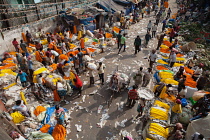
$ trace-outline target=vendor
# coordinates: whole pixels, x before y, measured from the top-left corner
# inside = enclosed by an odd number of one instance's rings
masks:
[[[181,78],[183,77],[184,73],[185,70],[183,66],[180,66],[180,67],[177,73],[175,74],[174,79],[177,81]]]
[[[199,90],[203,90],[206,85],[209,84],[209,79],[208,81],[209,75],[210,74],[205,74],[199,78],[197,82],[197,89]]]
[[[70,103],[69,102],[65,100],[64,99],[67,93],[67,89],[65,87],[64,83],[62,83],[59,79],[56,84],[56,89],[58,93],[59,97],[60,95],[61,101],[65,101],[66,104]]]
[[[164,83],[158,83],[160,84],[156,85],[154,91],[156,96],[158,97],[159,95],[160,98],[164,98],[165,96],[163,95],[168,94],[170,96],[168,93],[168,89],[173,86],[171,84],[167,84],[167,85]]]
[[[180,123],[175,123],[177,124],[172,124],[165,127],[164,126],[165,129],[171,127],[173,127],[173,131],[171,131],[169,135],[177,140],[177,139],[182,138],[183,138],[183,135],[187,132],[183,129],[183,125]]]
[[[195,55],[194,54],[193,58],[189,59],[188,63],[187,64],[188,68],[190,68],[190,69],[194,67],[197,61],[197,56]]]
[[[27,140],[22,136],[20,135],[22,134],[17,133],[19,132],[13,131],[9,134],[10,136],[13,140]]]
[[[19,72],[16,77],[16,84],[17,82],[18,77],[20,77],[20,82],[21,80],[22,87],[26,87],[27,85],[27,79],[28,75],[24,72],[21,71],[23,70],[19,70]]]
[[[2,61],[2,62],[8,58],[11,58],[11,55],[7,52],[5,52],[1,61]]]
[[[11,110],[16,111],[20,111],[22,114],[23,115],[27,117],[30,117],[30,114],[26,106],[26,104],[25,106],[22,100],[17,100],[16,102],[15,100],[15,104],[17,104],[7,111],[10,112]]]
[[[193,76],[192,77],[194,80],[195,81],[202,75],[204,64],[200,63],[198,67],[194,72]]]
[[[66,120],[65,119],[65,110],[61,107],[58,105],[56,105],[55,108],[55,113],[56,119],[58,124],[63,125],[65,124],[63,123],[67,124]]]
[[[172,108],[171,117],[171,122],[173,122],[174,118],[174,116],[175,118],[178,113],[182,113],[182,109],[181,104],[182,103],[180,99],[177,99],[175,104]]]
[[[79,96],[79,98],[82,94],[83,83],[82,82],[78,77],[74,79],[73,80],[75,84],[75,86],[78,90],[78,93],[77,93]]]
[[[43,90],[44,93],[47,93],[47,90],[44,88],[43,83],[43,78],[42,73],[41,73],[37,75],[36,78],[37,82],[39,86],[39,91]]]

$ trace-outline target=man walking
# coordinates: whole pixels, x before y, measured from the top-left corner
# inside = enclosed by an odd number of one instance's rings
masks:
[[[149,62],[150,60],[149,64],[150,68],[153,68],[153,64],[154,64],[157,58],[156,50],[152,50],[152,52],[149,57]]]
[[[99,62],[99,64],[98,68],[97,68],[100,80],[102,85],[104,84],[104,74],[105,64],[104,64],[101,62]]]
[[[152,27],[152,23],[151,20],[150,20],[147,26],[147,32],[151,32],[150,31]]]
[[[120,43],[121,43],[118,53],[119,54],[123,46],[124,48],[124,53],[125,51],[126,45],[126,41],[125,34],[123,34],[123,36],[121,38]]]
[[[157,29],[157,26],[154,22],[154,25],[152,27],[152,38],[155,37]]]
[[[159,12],[156,16],[156,24],[157,26],[160,20],[161,14],[161,13]]]
[[[167,12],[167,18],[171,18],[170,17],[171,12],[172,12],[170,8],[169,8]]]
[[[152,78],[152,70],[153,69],[149,68],[148,69],[145,73],[144,71],[143,82],[142,87],[146,87],[149,83],[151,78]]]
[[[156,49],[157,50],[159,50],[159,48],[161,45],[165,36],[165,34],[161,34],[158,41],[158,45]]]
[[[146,43],[145,41],[145,46],[147,46],[149,41],[151,38],[151,36],[149,32],[147,32],[146,36],[145,34],[145,39]]]
[[[121,43],[120,45],[122,34],[121,36],[121,31],[119,31],[119,34],[117,36],[118,48],[119,49],[121,45]]]
[[[135,49],[135,53],[136,55],[138,50],[138,52],[141,51],[141,47],[140,49],[141,45],[141,39],[138,35],[134,42]]]
[[[166,25],[167,21],[167,17],[164,21],[163,19],[162,25],[163,23],[162,28],[162,32],[164,32]]]
[[[128,98],[127,105],[125,106],[132,107],[135,105],[136,101],[138,98],[138,94],[136,88],[135,84],[134,86],[133,84],[133,89],[129,90],[128,94]]]

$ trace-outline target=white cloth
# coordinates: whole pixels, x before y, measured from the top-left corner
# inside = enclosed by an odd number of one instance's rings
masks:
[[[197,74],[193,76],[198,77],[202,74],[203,70],[203,69],[198,67],[195,71],[194,74]]]
[[[57,90],[65,90],[62,83],[58,82],[57,83]]]
[[[11,108],[14,110],[19,110],[17,111],[23,112],[27,111],[27,107],[23,104],[23,101],[20,102],[22,103],[18,106],[16,105]]]
[[[183,89],[179,92],[179,94],[180,96],[184,98],[185,98],[187,92],[187,88]]]
[[[51,50],[51,53],[55,56],[59,56],[59,53],[55,52],[57,51]]]
[[[155,61],[157,57],[157,54],[155,53],[153,54],[152,52],[149,57],[150,57],[150,61]]]

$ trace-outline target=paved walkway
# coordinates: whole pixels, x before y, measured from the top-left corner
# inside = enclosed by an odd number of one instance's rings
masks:
[[[121,130],[125,130],[132,134],[133,138],[141,139],[138,135],[138,131],[141,129],[142,123],[136,124],[132,122],[133,117],[137,115],[137,104],[131,109],[124,106],[122,111],[118,110],[118,104],[126,103],[127,99],[127,90],[122,92],[118,95],[115,95],[108,112],[109,117],[106,122],[105,126],[101,128],[97,128],[97,123],[99,123],[103,113],[97,113],[98,105],[103,105],[102,112],[106,110],[103,109],[108,109],[107,102],[110,98],[112,92],[109,90],[107,90],[107,86],[106,84],[102,86],[98,84],[88,89],[89,77],[82,76],[83,82],[88,82],[88,84],[84,87],[83,96],[79,98],[74,99],[72,97],[68,99],[72,102],[68,105],[63,106],[69,109],[70,107],[73,110],[71,115],[72,119],[71,124],[71,132],[68,136],[68,139],[77,140],[83,139],[86,140],[105,140],[114,136],[119,140],[119,134]],[[105,79],[107,81],[107,76],[111,74],[116,68],[118,66],[119,71],[126,74],[130,74],[132,70],[137,70],[141,66],[146,68],[149,66],[147,59],[143,59],[146,55],[147,57],[151,50],[157,47],[157,38],[152,38],[148,45],[148,48],[143,48],[141,52],[134,56],[134,49],[133,42],[138,34],[143,40],[146,33],[147,28],[146,27],[150,19],[154,23],[155,21],[154,16],[143,18],[140,22],[130,26],[128,33],[128,37],[127,46],[126,52],[123,52],[117,55],[118,51],[117,46],[109,47],[106,49],[105,53],[97,55],[94,59],[98,60],[104,57],[105,58],[104,63],[106,64]],[[117,121],[120,122],[125,119],[127,119],[124,127],[119,126],[115,127]],[[176,8],[175,0],[173,0],[168,3],[173,6],[170,6],[173,12],[171,13],[177,12],[173,10]],[[82,131],[78,132],[77,131],[75,124],[82,125]],[[159,35],[162,28],[161,22],[158,27],[158,33]],[[80,107],[76,109],[74,103],[79,103]],[[97,93],[93,95],[88,95],[93,92],[97,90]],[[94,79],[98,79],[97,73]],[[154,15],[153,11],[150,15]],[[83,109],[81,107],[85,107]]]

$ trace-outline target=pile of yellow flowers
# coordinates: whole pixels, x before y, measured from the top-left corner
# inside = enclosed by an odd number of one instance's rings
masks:
[[[167,127],[166,129],[159,124],[157,123],[151,123],[149,128],[149,132],[150,134],[154,134],[159,135],[165,138],[167,138],[169,134],[168,129]]]
[[[168,120],[169,117],[168,114],[170,107],[169,105],[165,103],[158,100],[155,100],[153,107],[151,107],[150,111],[150,115],[151,119],[166,120]],[[165,138],[167,138],[169,134],[169,132],[168,128],[164,128],[164,126],[162,126],[162,125],[158,123],[152,123],[154,122],[150,123],[149,129],[148,130],[149,134],[152,134],[161,136]],[[150,138],[146,138],[146,140],[151,140]],[[161,107],[159,110],[158,107]],[[164,109],[161,109],[162,108]]]
[[[167,72],[161,71],[163,72],[159,72],[159,77],[162,79],[170,78],[173,79],[173,74],[169,72]]]

